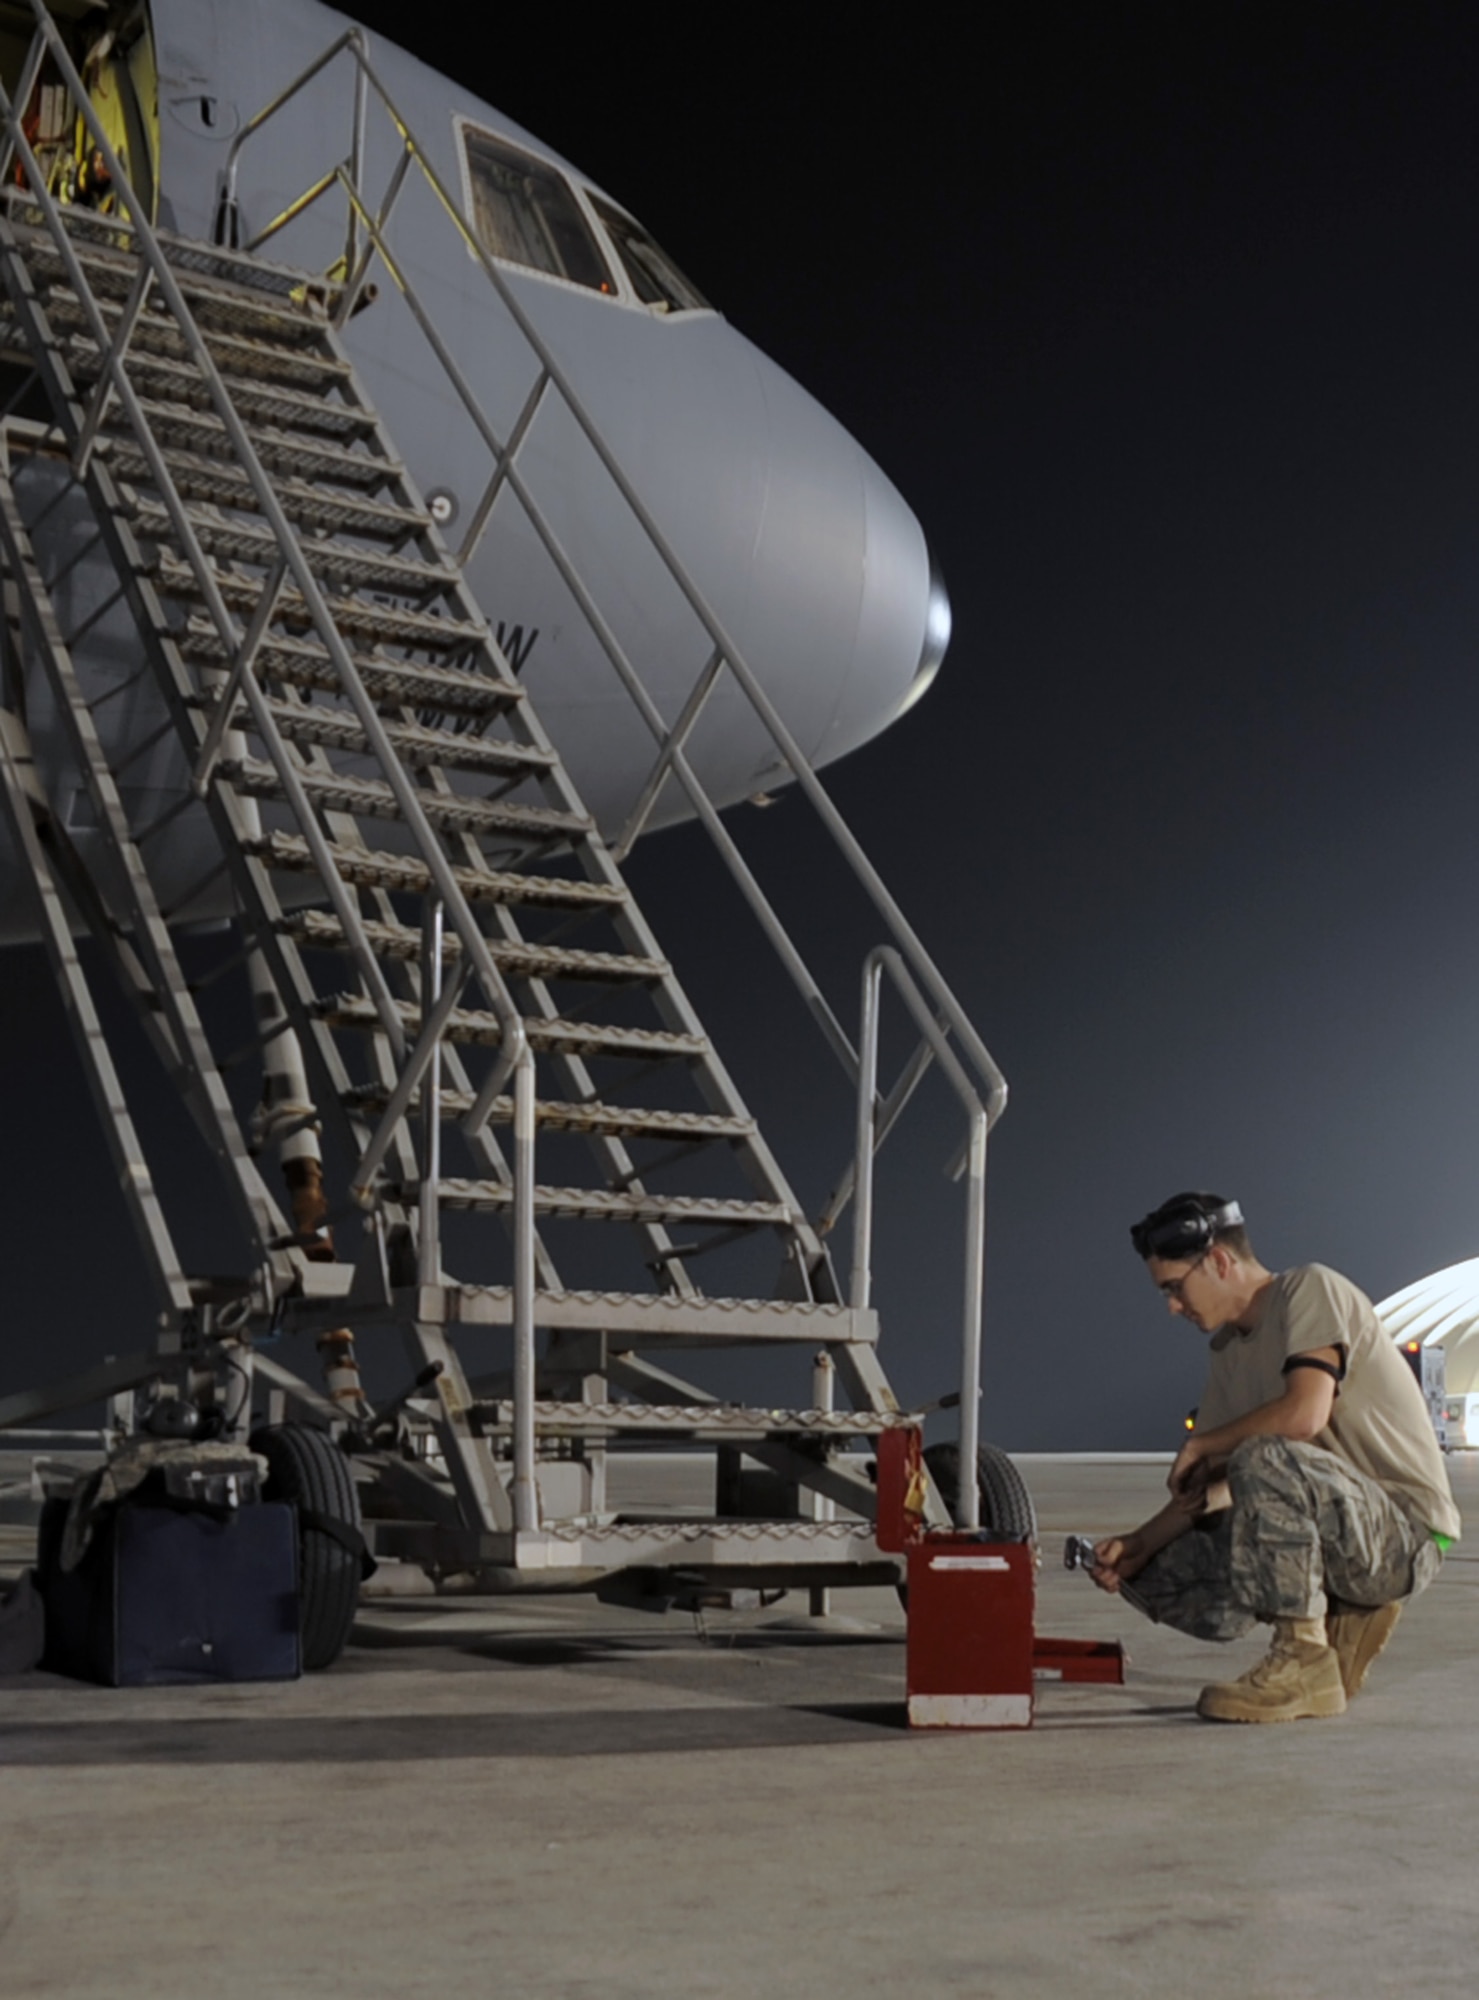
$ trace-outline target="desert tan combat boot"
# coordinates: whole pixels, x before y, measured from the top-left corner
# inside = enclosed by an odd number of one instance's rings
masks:
[[[1275,1624],[1272,1644],[1266,1657],[1235,1682],[1205,1687],[1197,1704],[1197,1713],[1205,1719],[1233,1722],[1264,1723],[1340,1715],[1347,1706],[1339,1659],[1333,1647],[1307,1635],[1308,1629],[1320,1630],[1315,1621],[1280,1621]]]
[[[1355,1606],[1332,1598],[1326,1621],[1327,1642],[1337,1655],[1345,1694],[1349,1699],[1361,1690],[1370,1666],[1386,1644],[1400,1616],[1402,1607],[1400,1601],[1374,1607]]]

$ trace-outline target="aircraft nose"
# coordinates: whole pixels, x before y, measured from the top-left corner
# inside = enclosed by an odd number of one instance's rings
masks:
[[[926,694],[940,668],[951,638],[951,607],[942,572],[915,516],[886,475],[853,443],[862,503],[857,524],[860,579],[852,644],[826,728],[812,746],[819,764],[859,747],[908,712]]]
[[[894,719],[908,712],[928,690],[934,681],[949,645],[952,631],[952,611],[942,572],[933,551],[928,549],[929,575],[924,631],[916,670]]]

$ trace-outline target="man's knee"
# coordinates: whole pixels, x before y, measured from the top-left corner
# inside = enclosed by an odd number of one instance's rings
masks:
[[[1276,1436],[1257,1436],[1242,1441],[1229,1456],[1226,1477],[1235,1502],[1260,1492],[1277,1491],[1285,1494],[1304,1485],[1300,1460],[1301,1446],[1294,1441]]]

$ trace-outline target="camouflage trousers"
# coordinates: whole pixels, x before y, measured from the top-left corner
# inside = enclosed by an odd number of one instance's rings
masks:
[[[1274,1437],[1246,1439],[1231,1455],[1227,1476],[1233,1504],[1167,1546],[1125,1587],[1124,1596],[1153,1620],[1199,1638],[1222,1641],[1238,1638],[1258,1622],[1324,1616],[1331,1597],[1356,1605],[1378,1605],[1413,1595],[1431,1581],[1442,1559],[1427,1527],[1377,1483],[1322,1447]]]

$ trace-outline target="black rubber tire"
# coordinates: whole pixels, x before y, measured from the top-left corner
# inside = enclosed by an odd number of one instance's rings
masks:
[[[1038,1535],[1033,1501],[1019,1470],[1005,1452],[988,1443],[978,1447],[977,1466],[980,1524],[1006,1542],[1033,1542]],[[953,1517],[958,1520],[960,1491],[960,1449],[955,1442],[943,1442],[925,1448],[924,1461]]]
[[[358,1496],[346,1457],[325,1432],[292,1423],[261,1428],[250,1436],[250,1448],[268,1460],[269,1474],[263,1490],[264,1500],[293,1502],[302,1515],[319,1514],[361,1533],[362,1524]],[[358,1604],[362,1569],[360,1556],[332,1535],[299,1520],[299,1580],[301,1660],[304,1671],[318,1671],[332,1666],[347,1644]]]

